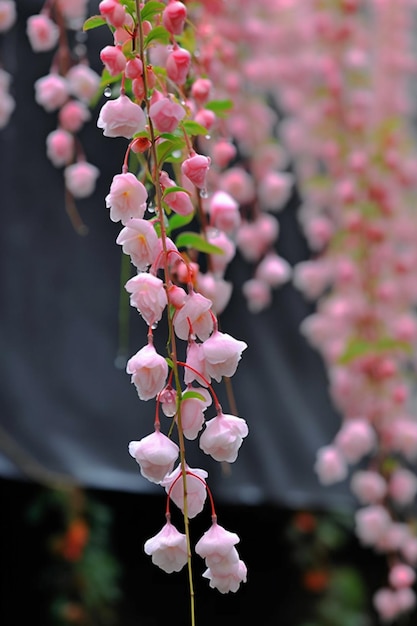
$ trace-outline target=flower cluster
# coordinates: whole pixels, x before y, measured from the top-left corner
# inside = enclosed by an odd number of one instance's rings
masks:
[[[158,534],[145,542],[145,552],[151,556],[154,563],[169,573],[178,571],[190,561],[189,521],[203,510],[208,493],[211,501],[213,525],[195,547],[195,552],[206,559],[209,584],[224,593],[236,590],[246,578],[246,567],[233,547],[240,539],[217,525],[212,495],[206,481],[208,474],[202,469],[189,467],[186,461],[185,441],[198,439],[200,450],[220,462],[234,462],[249,428],[243,418],[224,413],[211,383],[234,375],[246,344],[219,329],[214,302],[199,289],[198,254],[208,253],[213,260],[227,255],[219,235],[183,230],[192,219],[204,216],[202,202],[206,197],[211,158],[198,147],[198,136],[207,133],[208,118],[197,115],[212,89],[211,82],[202,72],[196,55],[185,46],[189,33],[185,23],[194,18],[182,2],[171,0],[167,3],[131,3],[114,0],[101,0],[98,14],[86,20],[85,29],[108,25],[113,40],[100,51],[100,58],[103,64],[103,81],[113,85],[112,97],[102,105],[98,115],[97,125],[106,137],[123,137],[129,142],[121,172],[114,175],[105,202],[111,220],[122,225],[116,241],[130,261],[135,273],[125,284],[131,303],[147,325],[147,343],[127,360],[126,369],[141,401],[157,400],[153,432],[129,445],[129,453],[137,462],[143,477],[165,489],[167,496],[166,523]],[[154,344],[154,332],[161,321],[167,322],[169,339],[166,356],[160,353]],[[170,501],[183,513],[185,533],[180,533],[171,522]],[[163,434],[159,411],[170,420],[169,433]],[[206,421],[204,412],[214,402],[216,416]],[[185,360],[179,360],[179,342],[184,342]],[[235,203],[227,197],[226,202],[236,212]],[[213,125],[217,118],[213,111],[210,121]],[[176,429],[178,444],[173,440]]]
[[[100,83],[100,76],[89,66],[85,46],[82,42],[81,28],[87,12],[87,0],[81,0],[74,2],[66,0],[57,0],[53,2],[46,2],[39,14],[32,15],[27,19],[26,31],[31,48],[36,53],[55,51],[49,73],[37,79],[34,86],[36,102],[47,112],[55,114],[57,119],[57,128],[49,133],[46,139],[46,154],[55,168],[62,168],[67,195],[67,210],[76,230],[81,234],[87,231],[75,208],[73,200],[88,197],[94,192],[99,172],[98,168],[87,161],[78,135],[85,123],[91,119],[90,104],[96,96]],[[76,43],[71,50],[68,31],[77,31]]]
[[[343,419],[334,441],[318,450],[315,469],[322,484],[333,484],[348,478],[358,506],[355,516],[356,535],[363,545],[387,556],[387,576],[374,596],[374,605],[381,618],[390,622],[415,606],[414,575],[417,557],[413,504],[417,491],[417,480],[413,466],[417,457],[417,424],[413,399],[414,352],[417,336],[415,272],[417,268],[416,248],[417,226],[414,211],[417,153],[412,142],[410,81],[415,65],[411,48],[412,3],[405,0],[394,3],[349,1],[311,3],[309,9],[288,2],[281,20],[287,32],[278,62],[282,72],[277,94],[288,115],[283,123],[284,139],[293,157],[303,202],[299,212],[300,225],[315,256],[294,267],[294,284],[308,299],[317,301],[315,311],[303,321],[301,329],[311,344],[321,352],[328,372],[330,394]]]

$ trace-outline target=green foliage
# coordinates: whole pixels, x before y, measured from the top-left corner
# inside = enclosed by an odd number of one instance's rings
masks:
[[[107,24],[106,20],[100,15],[90,16],[83,24],[83,29],[84,31],[88,31]]]
[[[149,33],[145,39],[144,44],[145,49],[152,43],[161,43],[165,45],[169,43],[170,39],[170,35],[168,31],[162,26],[155,26]]]
[[[194,248],[195,250],[209,254],[224,254],[223,250],[215,245],[211,244],[201,235],[195,232],[187,231],[179,234],[175,241],[177,248]]]
[[[205,108],[212,111],[219,117],[224,118],[229,114],[233,107],[233,102],[230,100],[217,100],[206,103]]]
[[[164,3],[155,0],[151,0],[145,4],[141,11],[141,21],[149,20],[157,14],[162,12],[165,7]]]

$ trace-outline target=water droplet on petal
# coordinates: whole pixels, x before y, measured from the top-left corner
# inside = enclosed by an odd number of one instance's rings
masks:
[[[149,204],[147,208],[148,212],[153,214],[154,212],[155,214],[155,207],[151,204]]]
[[[210,140],[211,139],[211,135],[210,134],[206,134],[205,137],[206,140]]]
[[[209,197],[209,196],[208,192],[206,188],[202,188],[199,193],[200,197],[205,199]]]
[[[158,326],[158,324],[159,323],[155,322],[151,325],[151,329],[153,330],[156,330]]]
[[[112,93],[112,91],[110,87],[111,86],[107,86],[104,91],[104,96],[108,98],[111,97]]]

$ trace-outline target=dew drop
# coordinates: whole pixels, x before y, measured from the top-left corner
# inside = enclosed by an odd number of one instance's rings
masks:
[[[158,326],[158,324],[159,323],[155,322],[151,325],[151,329],[153,330],[156,330]]]
[[[107,86],[104,91],[104,96],[108,98],[111,97],[112,93],[112,91],[110,87],[111,86]]]
[[[155,212],[155,207],[151,204],[149,204],[147,208],[148,212],[154,214]]]
[[[209,134],[205,135],[205,139],[208,140],[212,139],[211,138],[211,136],[212,135]]]
[[[204,199],[208,198],[209,196],[208,192],[206,188],[202,188],[199,193],[200,197]]]

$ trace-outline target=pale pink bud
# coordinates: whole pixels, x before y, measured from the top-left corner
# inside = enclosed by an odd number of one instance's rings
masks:
[[[185,290],[181,287],[176,285],[171,285],[168,289],[168,296],[170,305],[171,305],[178,309],[182,307],[186,300],[187,294]]]
[[[218,315],[223,312],[230,300],[233,289],[232,283],[219,276],[215,276],[210,271],[205,274],[199,272],[197,280],[197,287],[199,292],[212,301],[212,309],[215,314]]]
[[[100,76],[88,66],[83,63],[80,63],[70,68],[66,76],[69,86],[70,93],[77,98],[86,103],[90,102],[97,92],[100,85]]]
[[[154,125],[159,132],[165,133],[172,133],[177,128],[179,123],[185,116],[185,109],[179,104],[166,97],[164,97],[150,105],[149,115]]]
[[[391,519],[386,509],[381,505],[377,504],[373,504],[360,509],[355,514],[355,526],[356,534],[363,545],[375,545],[384,536],[391,524]]]
[[[219,183],[221,188],[222,189],[232,195],[240,205],[251,203],[255,197],[255,185],[252,177],[243,167],[235,166],[225,171],[221,176]]]
[[[182,308],[176,311],[173,319],[174,329],[176,334],[180,339],[187,340],[190,334],[195,334],[201,341],[205,341],[210,335],[213,329],[213,320],[210,312],[211,306],[211,301],[198,293],[192,292],[187,296],[185,303]]]
[[[398,563],[391,568],[389,574],[389,581],[392,586],[397,589],[406,587],[410,587],[414,584],[416,576],[414,570],[408,565],[402,563]]]
[[[135,79],[140,78],[143,74],[143,63],[139,57],[137,57],[128,60],[126,64],[125,73],[126,77],[130,79]]]
[[[234,242],[225,232],[214,229],[209,229],[206,234],[208,242],[221,250],[221,253],[210,253],[210,258],[211,268],[214,274],[220,276],[225,272],[227,266],[234,257],[236,252],[236,247]]]
[[[120,48],[116,46],[112,46],[108,45],[103,48],[100,53],[100,58],[107,70],[111,76],[116,76],[122,72],[123,72],[126,66],[126,58],[124,54]]]
[[[178,85],[182,85],[185,83],[191,63],[191,55],[186,49],[178,47],[171,52],[167,58],[166,63],[167,77]]]
[[[208,109],[201,109],[194,115],[194,121],[201,125],[209,131],[212,129],[217,119],[216,114],[212,111]]]
[[[0,0],[0,33],[8,31],[14,24],[17,18],[16,7],[14,0]]]
[[[117,137],[121,136],[129,139],[136,133],[144,130],[146,123],[146,118],[144,113],[140,106],[132,102],[126,95],[123,94],[116,99],[105,103],[101,109],[97,122],[97,126],[102,129],[104,136],[111,137]]]
[[[310,300],[316,300],[330,284],[332,275],[332,269],[326,260],[313,260],[311,261],[303,261],[296,264],[293,269],[293,283],[296,288],[301,291],[306,298]]]
[[[208,454],[217,461],[230,463],[235,461],[244,438],[248,435],[248,429],[246,421],[244,419],[231,415],[219,413],[216,417],[206,422],[206,426],[204,431],[200,437],[199,444],[200,448],[207,454]]]
[[[271,252],[264,257],[257,267],[255,275],[258,279],[263,281],[273,288],[279,287],[288,281],[291,277],[291,267],[287,261],[275,253]]]
[[[168,417],[174,417],[177,412],[177,395],[176,390],[172,388],[172,386],[168,384],[160,393],[158,396],[158,400],[162,409],[163,413]]]
[[[159,321],[167,304],[167,297],[163,282],[160,278],[148,273],[142,272],[128,280],[125,286],[126,290],[130,293],[130,302],[131,306],[136,307],[143,318],[150,327]]]
[[[48,158],[50,159],[55,167],[60,167],[71,162],[74,154],[74,138],[72,134],[62,129],[58,129],[48,134],[46,139],[47,153]]]
[[[131,456],[135,458],[140,467],[140,471],[143,476],[151,482],[159,484],[166,475],[172,471],[179,452],[178,446],[169,438],[157,429],[153,433],[143,438],[139,441],[131,441],[128,448]]]
[[[270,306],[272,300],[271,287],[263,280],[257,278],[253,278],[244,282],[242,286],[242,292],[246,300],[247,306],[249,311],[254,314],[258,313]]]
[[[314,469],[318,476],[320,483],[324,485],[328,485],[342,481],[346,478],[348,473],[346,463],[343,457],[337,448],[331,445],[328,445],[320,448],[317,452],[317,456]]]
[[[405,468],[399,468],[393,472],[390,478],[388,488],[389,496],[397,503],[404,506],[412,503],[417,493],[417,477],[413,472]]]
[[[182,173],[198,188],[202,189],[206,187],[206,178],[210,165],[210,158],[203,155],[197,154],[191,157],[190,157],[184,161],[181,166]]]
[[[229,377],[233,376],[237,369],[238,363],[241,358],[242,353],[247,347],[246,343],[238,340],[226,333],[215,330],[209,338],[202,343],[202,348],[206,363],[206,372],[219,383],[223,376]]]
[[[196,343],[195,341],[189,341],[187,349],[186,363],[188,367],[185,368],[184,375],[184,381],[186,384],[190,384],[194,381],[206,387],[211,380],[206,370],[206,364],[204,354],[200,343]]]
[[[209,211],[211,223],[214,227],[219,229],[229,234],[234,232],[241,223],[241,219],[239,211],[239,205],[230,194],[224,191],[216,191],[209,200]]]
[[[75,133],[81,129],[84,123],[90,119],[91,115],[89,110],[83,102],[76,100],[70,100],[60,109],[58,117],[59,121],[62,128],[70,132]]]
[[[133,217],[121,231],[116,239],[116,243],[122,246],[123,252],[131,257],[131,262],[135,265],[138,270],[143,271],[147,269],[154,261],[159,251],[158,237],[153,226],[148,220]]]
[[[364,456],[372,451],[376,444],[376,434],[374,430],[367,420],[359,418],[347,419],[335,437],[335,444],[342,453],[349,463],[356,463]]]
[[[152,343],[148,343],[133,356],[129,359],[126,369],[127,373],[132,375],[130,380],[135,386],[141,400],[148,400],[156,397],[159,392],[165,387],[168,370],[168,365],[165,359],[157,353]]]
[[[193,214],[194,210],[194,206],[191,199],[189,194],[185,191],[180,190],[167,194],[163,199],[167,206],[176,213],[180,215],[185,216]]]
[[[126,225],[131,218],[143,218],[146,208],[146,203],[148,195],[146,188],[137,178],[134,174],[129,172],[115,175],[110,187],[110,193],[105,197],[106,207],[110,209],[110,219],[114,222],[120,221]]]
[[[188,518],[193,518],[203,510],[204,505],[207,495],[205,480],[209,474],[204,470],[186,467],[187,474],[185,478],[186,482],[187,506]],[[164,478],[161,484],[164,487],[167,494],[169,493],[171,499],[182,512],[184,512],[184,487],[181,467],[179,464],[176,469]]]
[[[212,81],[208,79],[202,78],[197,78],[194,82],[191,88],[191,95],[198,104],[202,106],[209,100],[212,87]]]
[[[80,161],[78,162],[67,166],[64,171],[65,184],[67,188],[75,198],[84,198],[89,196],[95,191],[96,181],[100,173],[97,167],[85,161]]]
[[[125,7],[116,0],[102,0],[99,5],[99,9],[100,13],[112,27],[118,28],[123,26],[126,18],[126,11]]]
[[[214,163],[219,167],[224,168],[229,164],[231,160],[235,158],[237,152],[236,148],[234,144],[224,139],[221,139],[216,142],[212,148],[212,155]]]
[[[362,504],[372,504],[382,500],[387,491],[387,487],[386,482],[382,476],[377,472],[368,470],[359,470],[354,473],[351,480],[351,489],[354,494]]]
[[[225,528],[219,525],[214,521],[209,530],[207,530],[195,545],[195,551],[200,557],[205,559],[208,567],[213,567],[214,570],[216,565],[226,558],[233,548],[240,540],[237,534],[226,530]]]
[[[183,3],[179,1],[171,0],[165,8],[162,14],[162,21],[165,28],[171,33],[175,35],[179,35],[182,33],[187,15],[187,8]]]
[[[28,18],[26,31],[31,47],[34,52],[50,51],[57,44],[59,37],[59,26],[47,16],[43,14],[39,15],[33,15]]]
[[[168,573],[177,572],[181,570],[187,562],[188,558],[186,535],[181,533],[168,521],[158,534],[146,541],[144,545],[144,552],[152,557],[152,562],[163,570]]]
[[[263,209],[275,212],[281,211],[286,204],[291,194],[294,183],[294,176],[288,172],[284,172],[270,171],[262,178],[258,186],[258,195]]]
[[[211,403],[212,401],[211,396],[207,389],[200,387],[193,387],[189,385],[183,393],[183,397],[187,392],[197,393],[203,398],[195,397],[188,397],[185,395],[181,403],[181,423],[184,436],[190,440],[194,440],[202,428],[204,423],[204,412]]]
[[[60,107],[67,101],[69,94],[68,84],[65,78],[53,73],[37,79],[34,84],[35,90],[35,100],[40,105],[48,112],[56,111]]]
[[[216,588],[220,593],[237,592],[242,582],[246,582],[247,576],[247,568],[243,561],[239,560],[226,574],[215,574],[209,567],[203,574],[204,577],[209,579],[211,588]]]

